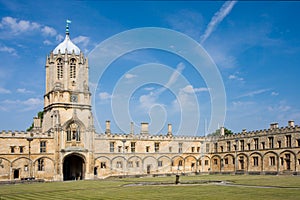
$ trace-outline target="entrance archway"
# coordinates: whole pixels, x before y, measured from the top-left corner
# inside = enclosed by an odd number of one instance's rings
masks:
[[[71,155],[66,156],[63,163],[63,175],[64,181],[67,180],[80,180],[84,179],[85,168],[85,164],[84,159],[80,156],[75,154],[71,154]]]

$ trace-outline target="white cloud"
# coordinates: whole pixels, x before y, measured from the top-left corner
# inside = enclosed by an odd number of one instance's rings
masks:
[[[9,94],[12,92],[10,90],[0,87],[0,94]]]
[[[89,42],[89,38],[85,36],[77,36],[79,37],[75,37],[75,38],[71,40],[76,44],[82,44],[83,47],[86,47],[87,46]]]
[[[204,34],[201,37],[201,41],[199,42],[203,43],[211,34],[216,28],[220,22],[222,22],[225,17],[230,13],[233,7],[236,3],[236,1],[226,1],[222,6],[219,11],[215,13],[208,25],[206,29]]]
[[[111,98],[113,96],[106,92],[101,92],[100,94],[99,92],[99,96],[101,100],[106,100]]]
[[[19,93],[27,94],[31,94],[35,92],[28,90],[24,88],[18,88],[17,91]]]
[[[273,92],[272,91],[271,96],[278,96],[280,94],[277,92]]]
[[[192,93],[190,93],[183,90],[185,89],[181,89],[178,94],[176,99],[172,102],[172,106],[174,111],[191,111],[191,112],[196,110],[196,106],[198,106],[198,104],[193,97]]]
[[[28,34],[32,35],[41,34],[45,37],[56,37],[56,40],[60,39],[62,35],[57,35],[57,31],[53,28],[45,25],[40,24],[36,22],[25,20],[7,16],[8,17],[3,17],[0,22],[0,26],[1,30],[6,37],[9,37],[24,34]],[[16,52],[13,48],[3,47],[0,46],[1,50],[0,51],[4,51],[12,53],[16,56]],[[46,40],[42,43],[49,45],[53,43],[49,41],[51,40]]]
[[[151,91],[155,89],[154,87],[147,87],[145,88],[144,89],[144,90],[149,91]]]
[[[64,36],[60,34],[59,33],[56,37],[56,42],[61,42],[64,38]]]
[[[126,80],[127,79],[131,79],[137,77],[137,75],[132,74],[128,73],[126,74],[125,75]]]
[[[5,52],[13,55],[16,56],[17,54],[15,49],[10,47],[0,45],[0,52]]]
[[[44,26],[41,30],[42,33],[46,35],[52,36],[56,36],[57,33],[55,29],[51,27],[48,26]]]
[[[37,30],[39,29],[41,25],[35,22],[31,22],[26,20],[18,20],[17,18],[9,17],[3,17],[1,23],[1,27],[7,27],[11,32],[15,34],[19,34],[28,31]]]
[[[139,100],[140,104],[140,107],[143,109],[148,110],[154,105],[158,103],[156,103],[157,97],[154,93],[155,92],[150,92],[149,94],[140,96]]]
[[[48,40],[44,40],[43,43],[43,44],[48,45],[52,45],[53,43],[52,42]]]
[[[193,93],[202,92],[206,92],[210,90],[207,88],[202,87],[200,88],[195,88],[191,85],[188,85],[182,89],[183,92],[191,94]]]

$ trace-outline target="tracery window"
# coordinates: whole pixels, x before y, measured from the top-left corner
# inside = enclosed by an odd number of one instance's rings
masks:
[[[75,59],[71,59],[70,62],[70,78],[76,78],[76,60]]]
[[[80,141],[80,127],[75,123],[73,123],[69,125],[67,129],[67,141],[71,141],[73,140]]]
[[[59,58],[57,60],[57,79],[62,79],[63,77],[63,67],[62,60],[63,59]]]

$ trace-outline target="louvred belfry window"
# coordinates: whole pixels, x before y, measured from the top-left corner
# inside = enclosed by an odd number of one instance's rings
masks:
[[[71,59],[70,64],[70,78],[76,78],[76,60],[75,59]]]
[[[62,79],[63,77],[63,70],[62,59],[60,58],[58,59],[57,60],[57,79]]]

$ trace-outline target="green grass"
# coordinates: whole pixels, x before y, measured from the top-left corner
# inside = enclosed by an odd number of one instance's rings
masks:
[[[167,185],[125,186],[128,184],[146,182],[155,182],[174,183],[176,177],[155,177],[116,179],[93,181],[82,181],[58,182],[6,185],[0,185],[0,199],[20,199],[24,200],[33,199],[71,199],[148,199],[221,199],[223,200],[228,199],[232,200],[237,199],[270,199],[274,200],[279,199],[300,199],[300,177],[294,176],[249,176],[243,175],[239,176],[221,175],[204,175],[200,176],[184,176],[180,177],[180,182],[191,181],[220,181],[230,181],[233,185],[228,186],[212,184],[205,184],[195,185],[196,184]],[[275,186],[271,188],[249,187],[250,186]]]

